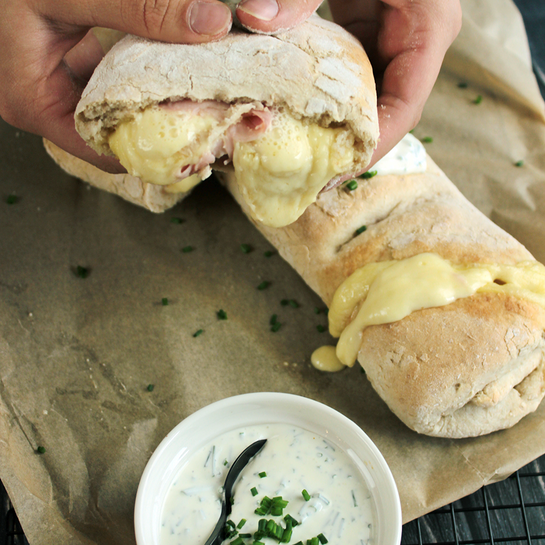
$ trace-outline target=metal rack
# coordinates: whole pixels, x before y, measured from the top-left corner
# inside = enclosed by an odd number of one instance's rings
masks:
[[[507,544],[512,545],[545,545],[545,454],[503,481],[489,485],[466,497],[406,524],[403,528],[402,545],[481,545]],[[0,545],[29,545],[4,488],[0,482]]]

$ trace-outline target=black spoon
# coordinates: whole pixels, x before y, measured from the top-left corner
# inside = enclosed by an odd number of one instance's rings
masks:
[[[267,440],[263,439],[253,443],[244,450],[237,458],[231,467],[228,473],[224,484],[223,491],[224,492],[220,516],[218,521],[214,529],[204,545],[220,545],[224,539],[223,534],[227,519],[231,512],[232,508],[232,493],[234,485],[241,471],[245,468],[248,463],[264,446]]]

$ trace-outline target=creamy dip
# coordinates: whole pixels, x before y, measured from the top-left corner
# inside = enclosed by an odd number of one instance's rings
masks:
[[[387,154],[370,169],[376,171],[378,175],[398,175],[424,172],[427,166],[426,159],[426,152],[424,147],[418,139],[409,133]]]
[[[253,426],[227,432],[193,454],[181,469],[168,492],[162,512],[161,545],[204,545],[219,518],[222,487],[230,466],[243,449],[258,439],[267,438],[265,446],[244,469],[234,489],[234,503],[230,518],[236,526],[243,519],[247,519],[239,533],[252,535],[257,530],[259,518],[273,519],[285,527],[283,516],[289,514],[301,524],[294,527],[290,543],[294,544],[323,534],[330,545],[367,545],[374,542],[376,517],[374,503],[369,487],[375,485],[362,461],[351,451],[345,451],[321,436],[291,425],[275,424]],[[282,516],[258,515],[254,513],[265,495],[271,498],[279,496],[288,501]],[[268,544],[279,543],[271,538],[261,538],[262,542]],[[251,544],[254,538],[246,538],[243,543]],[[303,490],[308,492],[309,499],[304,499]],[[231,537],[226,543],[233,541],[236,537]]]

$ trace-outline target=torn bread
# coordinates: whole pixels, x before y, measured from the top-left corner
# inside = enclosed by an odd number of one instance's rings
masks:
[[[427,171],[418,174],[377,176],[359,181],[355,191],[341,187],[322,193],[296,223],[276,230],[252,220],[256,226],[329,307],[330,329],[336,337],[357,320],[366,301],[365,296],[347,309],[340,325],[333,323],[332,307],[343,307],[346,298],[364,287],[346,283],[363,271],[407,263],[411,260],[435,260],[454,270],[449,277],[457,283],[460,271],[470,273],[492,271],[488,284],[470,295],[460,297],[446,304],[413,310],[403,318],[362,328],[354,337],[356,344],[355,353],[373,387],[398,417],[411,429],[427,435],[454,438],[477,436],[510,427],[537,408],[545,394],[545,270],[520,243],[492,222],[467,201],[429,157]],[[511,287],[509,274],[524,276],[529,270],[531,287],[529,291]],[[231,174],[221,177],[244,210],[245,205]],[[392,301],[403,300],[403,293],[396,293]],[[429,277],[429,291],[433,291],[434,277]],[[411,281],[405,283],[405,290],[411,290]],[[340,286],[349,286],[342,295]],[[426,279],[420,279],[426,291]]]
[[[75,115],[77,131],[97,153],[117,156],[130,173],[146,182],[168,186],[169,190],[184,192],[209,175],[212,169],[235,169],[241,194],[247,203],[249,212],[260,222],[276,226],[292,223],[328,183],[342,181],[364,170],[377,143],[378,129],[375,86],[371,66],[359,42],[339,26],[314,16],[294,29],[272,36],[235,31],[217,42],[194,45],[167,44],[127,35],[109,51],[95,71],[83,94]]]

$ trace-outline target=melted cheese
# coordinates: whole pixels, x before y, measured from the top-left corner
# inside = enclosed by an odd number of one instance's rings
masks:
[[[233,161],[238,188],[249,208],[250,216],[268,226],[282,227],[295,221],[316,198],[318,194],[335,175],[349,170],[354,160],[354,139],[346,129],[338,128],[325,128],[297,120],[286,114],[275,117],[272,128],[259,139],[249,142],[238,142],[235,146]]]
[[[294,222],[316,198],[321,189],[336,175],[349,171],[354,161],[354,139],[349,130],[342,128],[325,128],[295,119],[287,113],[277,112],[273,117],[272,126],[260,137],[250,142],[234,142],[233,163],[237,184],[253,218],[269,226],[280,227]],[[134,119],[120,124],[109,140],[110,147],[127,171],[145,182],[167,186],[168,192],[186,192],[211,173],[209,168],[180,181],[180,172],[188,165],[197,165],[203,156],[209,153],[226,128],[210,114],[154,108],[149,108],[135,115]]]
[[[355,363],[362,340],[362,333],[367,326],[395,322],[420,309],[443,306],[461,298],[467,297],[479,292],[502,292],[535,302],[545,308],[545,267],[537,262],[522,262],[515,265],[487,264],[455,265],[433,253],[423,253],[407,259],[370,264],[354,272],[336,291],[328,314],[330,333],[339,339],[335,354],[344,365],[351,366]]]
[[[136,114],[132,120],[121,123],[109,139],[110,148],[130,174],[139,178],[144,182],[160,185],[170,185],[180,183],[180,171],[188,165],[197,164],[202,156],[210,149],[209,139],[219,123],[212,115],[195,115],[191,112],[170,110],[159,108],[149,108]],[[176,190],[187,191],[202,179],[194,174],[190,181],[183,180]]]

